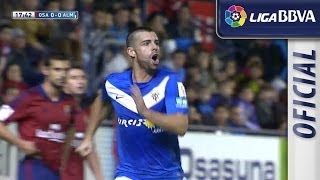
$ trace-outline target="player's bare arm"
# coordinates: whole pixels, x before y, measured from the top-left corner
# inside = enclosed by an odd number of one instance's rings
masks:
[[[98,95],[94,101],[91,107],[91,111],[89,119],[88,127],[87,128],[85,137],[83,141],[80,146],[76,149],[76,152],[80,153],[82,157],[83,156],[84,157],[91,153],[93,148],[92,140],[97,128],[101,123],[103,119],[102,117],[101,119],[101,114],[103,114],[103,109],[104,111],[105,107],[102,101],[101,93],[98,93]]]
[[[135,85],[134,84],[131,88],[132,93],[132,97],[135,101],[138,112],[147,119],[151,121],[151,122],[167,131],[183,136],[186,132],[188,127],[188,117],[187,115],[179,114],[180,113],[170,115],[154,111],[147,108],[144,102],[139,88]]]
[[[75,131],[75,127],[74,126],[70,126],[67,130],[66,132],[66,136],[64,145],[63,154],[61,160],[62,161],[61,164],[61,169],[59,170],[63,171],[65,168],[66,164],[71,152],[72,146],[71,148],[71,143],[74,138]]]
[[[100,167],[99,166],[99,162],[98,155],[96,151],[95,146],[93,146],[92,154],[91,152],[86,158],[88,162],[89,166],[92,171],[94,175],[96,180],[103,180],[104,178],[103,174]]]
[[[15,145],[21,150],[28,155],[32,155],[38,153],[38,149],[36,147],[34,142],[24,140],[18,137],[14,134],[8,130],[4,123],[0,122],[0,138],[10,143]]]

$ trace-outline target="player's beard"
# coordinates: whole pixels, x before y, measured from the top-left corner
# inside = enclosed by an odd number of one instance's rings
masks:
[[[152,75],[156,72],[157,68],[157,66],[153,64],[152,63],[150,60],[140,60],[136,59],[137,63],[137,66],[139,66],[139,69],[143,69],[144,71],[150,75]]]
[[[51,82],[51,85],[55,88],[61,90],[63,89],[65,81],[60,79],[56,79],[55,81]],[[62,82],[59,82],[60,81]]]

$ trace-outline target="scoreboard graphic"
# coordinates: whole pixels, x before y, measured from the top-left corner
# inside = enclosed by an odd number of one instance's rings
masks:
[[[77,11],[13,11],[12,14],[12,19],[78,19],[79,15],[79,12]]]

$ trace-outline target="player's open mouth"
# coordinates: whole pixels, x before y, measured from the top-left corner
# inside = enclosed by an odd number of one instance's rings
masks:
[[[152,54],[152,58],[155,62],[158,58],[158,54],[154,54],[153,56]]]
[[[157,54],[153,54],[152,57],[151,57],[153,61],[151,62],[155,65],[158,65],[159,63],[159,58],[158,60],[159,55]]]

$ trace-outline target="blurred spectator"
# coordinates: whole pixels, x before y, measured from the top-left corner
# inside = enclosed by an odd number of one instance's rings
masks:
[[[232,105],[230,109],[230,116],[228,124],[229,127],[238,128],[246,128],[248,129],[255,130],[259,129],[257,125],[245,119],[245,117],[243,115],[243,110],[240,106],[236,105]]]
[[[24,80],[28,85],[33,86],[39,84],[42,80],[42,75],[39,70],[38,68],[40,65],[41,61],[43,57],[39,51],[26,42],[26,34],[20,29],[14,29],[12,32],[13,37],[12,44],[12,50],[8,58],[10,62],[16,63],[21,67],[22,75]]]
[[[129,31],[129,10],[126,8],[120,7],[122,8],[117,9],[114,16],[114,23],[112,28],[111,29],[112,35],[119,44],[125,44],[126,40],[126,37]]]
[[[204,124],[207,125],[213,125],[219,127],[227,127],[227,125],[229,117],[229,111],[228,106],[222,104],[218,104],[212,113],[213,114],[213,118],[208,120],[204,120]]]
[[[48,11],[59,11],[60,9],[60,1],[58,0],[48,0],[47,2],[46,0],[45,9]]]
[[[287,110],[288,104],[288,90],[287,88],[282,90],[277,94],[279,94],[279,98],[277,102],[276,102],[281,109],[280,124],[280,125],[279,129],[281,130],[285,130],[287,129],[288,115],[288,108]]]
[[[238,65],[236,60],[232,59],[231,59],[227,61],[222,71],[224,76],[225,76],[225,79],[235,79],[238,74]]]
[[[199,104],[199,95],[194,88],[190,87],[186,89],[188,103],[189,105],[189,124],[202,124],[202,119],[201,115],[198,110],[196,106]]]
[[[165,16],[171,19],[175,16],[178,9],[179,9],[189,1],[190,0],[160,0],[162,1],[156,0],[148,0],[147,3],[147,9],[150,14],[157,12],[164,12]]]
[[[196,88],[190,87],[186,89],[188,103],[191,105],[198,105],[199,101],[199,95],[196,91]]]
[[[287,74],[288,68],[287,69],[288,63],[288,52],[287,54],[288,50],[288,44],[286,39],[276,39],[272,41],[272,45],[273,43],[274,45],[279,47],[281,49],[281,53],[284,58],[283,57],[284,63],[285,65],[281,71],[280,75],[280,79],[284,81],[287,81],[288,72]]]
[[[183,38],[194,39],[195,35],[195,31],[194,27],[195,27],[192,21],[192,16],[189,8],[188,5],[184,5],[178,10],[177,14],[176,19],[173,19],[168,25],[167,29],[170,34],[169,37],[172,38]]]
[[[189,107],[189,124],[202,124],[202,119],[201,115],[193,105],[192,105],[190,106]]]
[[[271,88],[273,87],[268,87],[266,86],[259,92],[256,104],[257,114],[259,121],[260,126],[263,128],[267,128],[276,129],[277,125],[277,120],[275,117],[274,111],[275,111],[274,107],[275,95],[274,89]]]
[[[189,60],[186,65],[188,67],[195,66],[196,64],[196,60],[198,56],[199,52],[203,51],[202,50],[202,45],[199,43],[193,43],[191,47],[189,48],[187,52],[188,52],[187,55]]]
[[[100,78],[97,78],[101,81],[103,81],[106,76],[112,73],[121,72],[122,72],[128,69],[130,64],[130,60],[126,52],[126,46],[122,46],[120,51],[114,56],[113,56],[110,60],[108,56],[104,56],[102,67],[103,67],[103,71],[99,74]]]
[[[147,21],[146,26],[149,27],[156,32],[160,41],[164,41],[163,40],[168,38],[167,32],[165,28],[166,23],[166,19],[165,18],[161,13],[153,13],[155,14],[151,14],[147,19]]]
[[[99,60],[98,64],[91,64],[98,67],[97,68],[94,72],[94,74],[90,74],[89,79],[90,77],[88,92],[90,94],[95,92],[100,86],[103,81],[106,77],[108,75],[112,73],[118,72],[122,72],[126,70],[130,67],[130,60],[126,52],[126,46],[121,46],[121,47],[120,51],[113,56],[110,56],[111,52],[107,49],[105,50]]]
[[[84,49],[85,57],[83,60],[88,74],[89,84],[88,89],[90,95],[90,91],[95,89],[102,77],[101,73],[105,72],[105,61],[110,61],[118,50],[116,51],[112,48],[116,47],[118,49],[120,45],[113,35],[113,29],[112,31],[113,23],[113,15],[109,12],[102,8],[96,8],[93,12],[93,17],[91,26],[86,30],[85,43]]]
[[[242,115],[241,113],[241,115],[244,121],[248,121],[248,122],[252,123],[257,126],[257,128],[259,127],[259,123],[258,118],[256,113],[256,109],[253,103],[255,96],[252,90],[249,86],[250,85],[244,85],[241,87],[239,87],[238,94],[236,98],[235,99],[233,104],[240,107]]]
[[[46,19],[44,22],[45,26],[49,29],[48,35],[48,39],[45,42],[47,46],[51,47],[55,45],[54,43],[55,37],[57,32],[59,32],[59,20],[53,19]],[[59,11],[60,9],[60,1],[58,0],[49,0],[45,2],[44,7],[46,11]]]
[[[141,13],[141,9],[137,7],[133,7],[131,8],[130,9],[129,21],[128,23],[129,27],[129,31],[136,28],[137,27],[142,26],[143,24],[141,17],[142,16]]]
[[[213,80],[217,83],[221,83],[223,81],[227,80],[227,76],[226,71],[223,67],[225,66],[224,62],[216,55],[212,55],[211,59],[212,59],[210,63],[210,74]]]
[[[11,86],[8,86],[2,90],[1,97],[0,106],[2,102],[2,104],[7,104],[13,101],[21,92],[19,88],[13,85],[9,85]]]
[[[135,7],[137,6],[139,1],[135,0],[95,0],[95,1],[96,4],[100,4],[100,6],[105,7],[109,9],[117,10],[121,8],[126,8]]]
[[[201,87],[201,81],[200,83],[201,79],[200,68],[196,66],[192,66],[187,69],[187,77],[188,81],[186,81],[186,86],[189,87],[197,87],[195,88]]]
[[[262,62],[264,66],[264,71],[263,69],[264,74],[263,78],[267,81],[273,80],[275,76],[280,75],[280,74],[284,67],[286,60],[284,60],[284,57],[279,46],[272,44],[272,40],[268,39],[257,39],[259,40],[254,40],[250,47],[251,48],[246,51],[250,54],[259,54],[262,60]]]
[[[235,89],[236,83],[235,85],[235,81],[231,80],[227,80],[222,82],[218,84],[218,92],[212,95],[212,96],[209,102],[212,108],[215,109],[219,104],[223,104],[229,106],[231,106],[234,100],[233,97]]]
[[[11,50],[12,31],[12,28],[7,24],[2,24],[4,25],[0,25],[0,74],[2,74],[6,65],[8,61],[8,55],[10,54]]]
[[[172,53],[171,58],[165,62],[164,63],[166,67],[174,71],[178,74],[178,77],[181,82],[185,82],[186,77],[187,73],[185,68],[186,58],[187,58],[185,52],[182,51],[178,49]]]
[[[236,55],[237,50],[235,44],[235,40],[229,39],[222,39],[215,35],[214,33],[214,39],[216,47],[215,46],[215,51],[214,51],[216,55],[220,58],[224,58],[226,59],[230,58],[234,58],[238,55]],[[240,61],[239,63],[241,63]]]
[[[249,88],[250,87],[254,94],[256,94],[259,92],[260,88],[264,83],[263,74],[264,76],[264,67],[261,59],[259,55],[250,55],[247,60],[245,67],[244,67],[242,72],[238,78],[240,84],[248,84]]]
[[[26,33],[26,37],[27,43],[31,45],[32,47],[41,51],[45,51],[45,47],[44,44],[42,44],[41,40],[46,39],[47,39],[50,29],[45,26],[44,20],[40,19],[31,19],[27,21],[17,20],[12,20],[13,26],[21,29]],[[39,7],[39,0],[22,0],[21,5],[22,6],[18,8],[18,10],[25,11],[36,11]]]
[[[289,106],[288,105],[288,89],[286,88],[284,89],[282,89],[279,93],[278,91],[279,97],[278,103],[285,107]]]
[[[99,3],[95,0],[82,0],[80,4],[82,5],[81,8],[80,15],[82,27],[84,31],[84,38],[86,38],[88,30],[89,29],[91,28],[93,20],[94,10],[98,8],[104,7],[106,7],[100,4],[102,3]]]
[[[198,55],[197,60],[196,58],[197,64],[198,68],[199,66],[200,74],[200,84],[202,87],[206,86],[212,82],[212,79],[209,72],[211,63],[210,65],[211,60],[210,55],[209,53],[205,51],[201,51]]]
[[[199,92],[201,96],[200,95],[199,101],[199,105],[198,103],[197,109],[198,109],[200,114],[201,114],[202,119],[205,120],[212,119],[212,115],[213,109],[209,102],[210,102],[211,94],[212,94],[210,88],[208,87],[203,87],[205,88],[201,88]]]
[[[287,88],[287,82],[283,80],[280,76],[276,77],[270,82],[270,83],[274,89],[278,92],[282,92],[281,91]]]
[[[79,20],[71,20],[67,19],[65,20],[59,20],[58,27],[54,33],[52,40],[54,49],[55,49],[62,52],[68,56],[74,61],[80,61],[81,63],[82,55],[82,42],[84,30],[81,27],[78,21]],[[76,10],[76,1],[74,0],[63,0],[65,1],[61,1],[61,10],[66,11],[72,11]]]
[[[276,129],[280,128],[282,121],[282,117],[285,113],[284,108],[286,108],[277,103],[278,100],[277,93],[270,85],[266,85],[262,87],[260,93],[259,91],[258,97],[256,103],[257,116],[258,116],[259,123],[262,128],[271,129]]]
[[[19,65],[15,63],[12,63],[7,66],[3,76],[4,77],[3,82],[1,89],[1,94],[3,94],[3,99],[5,103],[8,103],[22,91],[28,88],[27,84],[25,83],[24,83],[20,66]]]

